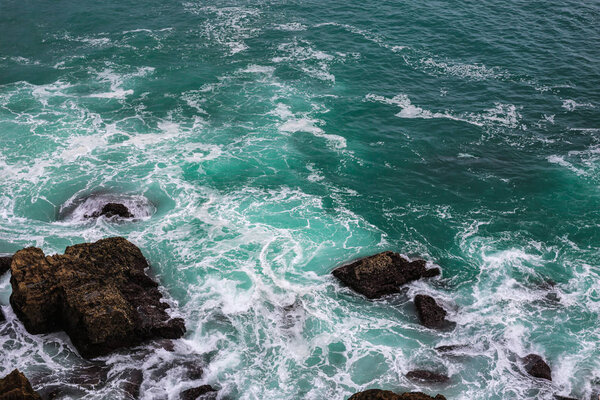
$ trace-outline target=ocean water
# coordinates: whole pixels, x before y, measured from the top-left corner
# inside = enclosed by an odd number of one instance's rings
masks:
[[[52,255],[69,245],[120,234],[141,247],[176,314],[185,318],[188,331],[171,352],[155,344],[120,352],[99,361],[110,369],[92,384],[80,372],[99,367],[78,357],[63,334],[30,336],[11,311],[9,275],[0,279],[0,303],[9,322],[0,325],[0,376],[20,367],[42,393],[58,386],[71,391],[61,398],[120,399],[130,367],[143,369],[140,399],[178,399],[181,390],[207,383],[219,388],[221,399],[342,399],[367,387],[443,394],[449,399],[552,399],[555,393],[588,400],[600,390],[600,9],[598,1],[337,1],[165,1],[39,2],[4,0],[0,3],[0,254],[34,245]],[[371,302],[338,285],[329,272],[349,260],[389,249],[427,260],[443,269],[440,279],[412,283],[399,295]],[[432,331],[419,325],[411,300],[419,292],[435,296],[458,325],[451,331]],[[109,199],[124,202],[140,217],[130,224],[86,220],[83,215]],[[524,374],[518,358],[532,352],[543,355],[553,369],[553,382],[537,381]],[[450,384],[435,386],[414,384],[403,375],[415,368],[431,368],[450,375]],[[202,379],[190,380],[181,364],[188,359],[205,368]],[[471,345],[454,355],[439,354],[433,347],[454,344]]]

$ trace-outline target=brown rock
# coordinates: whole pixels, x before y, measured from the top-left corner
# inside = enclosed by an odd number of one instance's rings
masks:
[[[418,381],[430,383],[447,383],[450,379],[448,376],[430,371],[426,370],[414,370],[407,373],[406,376],[409,380]]]
[[[434,397],[432,397],[420,392],[412,392],[400,394],[397,394],[391,391],[382,390],[376,389],[370,389],[353,395],[347,400],[447,400],[444,396],[439,394]]]
[[[12,260],[12,256],[0,256],[0,275],[2,275],[10,269],[10,267]]]
[[[368,257],[360,259],[350,264],[336,268],[332,273],[338,279],[345,285],[371,299],[377,298],[387,295],[399,292],[399,287],[410,282],[421,278],[437,276],[441,271],[437,268],[427,269],[425,260],[406,261],[400,254],[389,251]]]
[[[35,392],[26,377],[19,371],[16,369],[4,378],[0,380],[0,400],[41,400],[41,396]]]
[[[525,369],[529,375],[534,377],[543,379],[552,380],[551,375],[551,370],[547,363],[542,359],[542,357],[536,354],[530,354],[522,359]]]
[[[170,319],[165,310],[168,306],[160,301],[162,297],[155,282],[145,274],[148,263],[138,248],[124,238],[114,237],[91,243],[78,244],[67,248],[64,255],[45,256],[42,250],[32,247],[21,250],[13,256],[11,283],[13,292],[9,300],[15,312],[30,333],[36,334],[64,330],[70,337],[77,350],[85,357],[96,357],[122,347],[137,345],[146,340],[154,338],[179,338],[186,330],[182,319]]]
[[[421,324],[429,328],[435,328],[439,329],[448,325],[448,321],[445,319],[447,312],[441,307],[437,303],[431,296],[425,295],[416,295],[414,301],[419,319]]]
[[[202,385],[202,386],[185,390],[185,391],[181,392],[180,399],[183,400],[195,400],[204,399],[209,400],[215,399],[217,394],[217,390],[213,388],[209,385]]]

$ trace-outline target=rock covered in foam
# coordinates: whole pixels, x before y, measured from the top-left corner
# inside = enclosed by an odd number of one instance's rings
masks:
[[[41,396],[34,391],[29,381],[19,370],[15,369],[8,375],[2,379],[0,379],[0,400],[41,400]]]
[[[100,211],[95,212],[90,215],[85,215],[84,218],[97,218],[101,216],[105,216],[107,218],[117,217],[124,218],[133,218],[134,216],[130,211],[124,204],[118,203],[112,203],[112,202],[104,205]]]
[[[522,359],[524,367],[528,374],[534,377],[548,380],[552,380],[551,374],[551,370],[547,363],[543,359],[542,357],[536,354],[529,354]]]
[[[390,251],[386,251],[378,254],[360,259],[349,264],[337,268],[331,273],[345,285],[371,299],[379,298],[383,296],[400,292],[399,287],[410,282],[423,278],[436,276],[440,274],[439,268],[426,269],[426,261],[422,260],[408,261],[399,254]]]
[[[64,330],[83,357],[95,357],[125,346],[132,346],[153,338],[179,338],[185,333],[184,321],[179,318],[171,319],[165,310],[169,307],[161,301],[162,297],[156,283],[146,275],[147,262],[139,249],[124,238],[114,237],[91,243],[84,243],[68,247],[63,255],[45,256],[42,250],[32,247],[18,251],[13,257],[11,282],[12,292],[10,302],[15,312],[30,333],[36,334]]]
[[[443,328],[449,325],[449,323],[446,319],[447,312],[440,306],[437,303],[433,297],[420,294],[415,297],[414,301],[420,323],[429,328],[434,328],[438,329]]]
[[[351,396],[348,400],[447,400],[443,395],[439,394],[434,397],[432,397],[420,392],[410,392],[401,394],[397,394],[391,391],[376,389],[372,389],[357,393]]]

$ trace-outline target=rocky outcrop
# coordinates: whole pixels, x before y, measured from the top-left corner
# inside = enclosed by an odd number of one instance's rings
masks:
[[[407,373],[406,376],[409,379],[414,381],[430,383],[445,383],[449,382],[450,378],[448,376],[434,372],[426,370],[414,370]]]
[[[11,281],[12,291],[10,302],[16,314],[30,333],[36,334],[64,330],[81,355],[88,358],[106,354],[118,348],[135,345],[152,338],[179,338],[185,333],[185,327],[182,318],[171,319],[165,310],[169,307],[161,301],[162,297],[155,282],[146,275],[147,261],[137,247],[123,238],[115,237],[91,243],[78,244],[67,248],[64,255],[45,256],[42,250],[31,247],[19,251],[13,256]]]
[[[134,216],[129,210],[126,206],[120,203],[106,203],[100,211],[95,212],[90,215],[85,215],[84,218],[97,218],[101,216],[105,216],[106,218],[110,218],[116,216],[122,218],[133,218]]]
[[[216,399],[217,394],[217,390],[213,388],[209,385],[202,385],[202,386],[185,390],[185,391],[181,392],[180,397],[181,400],[211,400]]]
[[[567,397],[559,395],[554,395],[554,399],[559,400],[577,400],[579,399],[568,397]]]
[[[2,275],[10,269],[12,258],[11,256],[0,256],[0,275]]]
[[[418,317],[422,325],[434,329],[440,329],[448,326],[450,324],[446,319],[447,312],[441,307],[437,303],[430,295],[416,295],[414,301],[416,308]]]
[[[444,396],[439,394],[434,397],[432,397],[420,392],[412,392],[400,394],[397,394],[391,391],[375,389],[370,389],[353,395],[347,400],[447,400]]]
[[[400,292],[399,287],[410,282],[423,278],[436,276],[440,274],[439,268],[426,269],[426,261],[422,260],[408,261],[399,254],[389,251],[368,257],[363,258],[346,265],[336,268],[332,273],[343,284],[371,299],[379,298],[383,296]]]
[[[41,400],[41,396],[35,392],[27,378],[19,371],[16,369],[4,378],[0,380],[0,400]]]
[[[525,369],[528,374],[534,377],[548,380],[552,381],[551,374],[551,370],[547,363],[543,359],[542,357],[536,354],[529,354],[522,359],[523,364]]]

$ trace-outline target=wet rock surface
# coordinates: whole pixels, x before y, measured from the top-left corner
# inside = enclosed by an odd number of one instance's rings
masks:
[[[194,388],[188,389],[182,392],[180,396],[181,400],[211,400],[216,399],[217,395],[217,390],[209,385],[204,385]]]
[[[426,370],[414,370],[407,373],[406,376],[409,379],[414,381],[430,383],[445,383],[449,382],[450,378],[448,376],[438,373]]]
[[[542,357],[536,354],[529,354],[522,359],[523,364],[525,369],[528,374],[534,377],[548,380],[552,381],[551,374],[551,370],[547,363],[543,359]]]
[[[13,256],[11,281],[12,291],[10,302],[16,314],[30,333],[36,334],[64,330],[82,356],[89,358],[106,354],[118,348],[137,345],[146,340],[157,338],[179,338],[185,331],[184,321],[178,318],[171,319],[165,310],[169,307],[161,301],[162,297],[155,282],[146,275],[147,261],[137,247],[123,238],[115,237],[91,243],[84,243],[68,247],[63,255],[45,256],[42,250],[32,247],[21,250]]]
[[[7,272],[10,268],[12,260],[12,256],[0,256],[0,275],[2,275]]]
[[[101,210],[93,213],[90,215],[85,215],[85,218],[97,218],[101,216],[108,218],[116,217],[125,218],[133,218],[134,216],[126,206],[120,203],[108,203],[103,206]]]
[[[422,260],[408,261],[399,254],[389,251],[360,259],[349,264],[336,268],[332,273],[341,283],[359,293],[371,299],[379,298],[386,295],[397,293],[400,291],[399,287],[410,282],[423,278],[432,277],[436,276],[440,274],[439,268],[426,269],[426,261]]]
[[[416,295],[414,301],[418,317],[421,324],[429,328],[436,329],[441,329],[451,325],[446,319],[447,312],[440,306],[437,303],[433,297],[426,295]]]
[[[27,378],[19,371],[15,369],[8,375],[2,379],[0,379],[0,400],[41,400],[41,396],[36,392],[33,389]]]
[[[447,400],[444,396],[439,394],[434,397],[425,394],[420,392],[412,392],[400,394],[397,394],[391,391],[376,389],[370,389],[353,395],[347,400]]]

